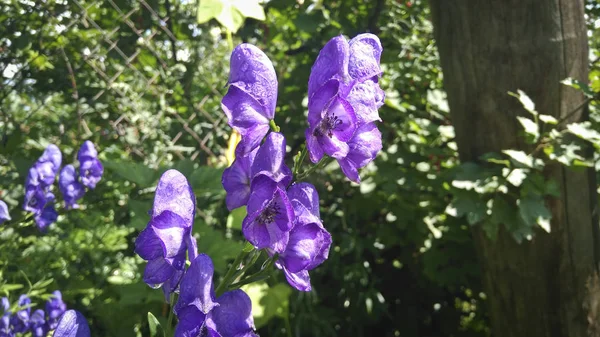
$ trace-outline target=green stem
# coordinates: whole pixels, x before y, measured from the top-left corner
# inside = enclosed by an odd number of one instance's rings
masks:
[[[234,275],[235,275],[238,267],[242,261],[250,252],[245,247],[238,255],[229,269],[225,275],[223,279],[215,291],[218,298],[223,293],[224,293],[227,288],[231,283],[234,279]]]
[[[172,335],[171,332],[172,328],[173,314],[173,308],[175,300],[175,295],[176,294],[172,293],[170,295],[169,312],[166,329],[166,336],[169,337]]]
[[[234,47],[232,35],[231,31],[228,29],[226,29],[226,34],[228,45],[230,50],[233,51]]]
[[[278,258],[278,254],[266,260],[261,270],[235,283],[230,286],[231,289],[236,289],[244,285],[266,279],[270,277],[271,268],[274,264]]]
[[[304,146],[297,162],[295,163],[293,173],[294,176],[297,176],[300,168],[305,159],[305,158],[307,154],[307,148],[305,144]]]
[[[269,124],[272,130],[272,131],[277,132],[281,131],[279,126],[278,127],[274,120],[270,120]]]
[[[297,175],[297,181],[300,181],[306,178],[319,168],[324,166],[328,164],[331,160],[333,158],[327,157],[323,157],[317,164],[311,167],[307,170]]]

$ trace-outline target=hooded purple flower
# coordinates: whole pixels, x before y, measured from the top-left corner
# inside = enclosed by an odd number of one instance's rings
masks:
[[[29,328],[31,332],[33,337],[46,337],[48,332],[49,328],[45,321],[44,316],[44,311],[40,309],[36,309],[30,318],[30,324]]]
[[[284,136],[280,133],[272,132],[267,135],[265,142],[259,148],[252,151],[246,156],[242,157],[237,157],[233,164],[223,172],[222,183],[227,192],[226,203],[229,210],[231,210],[246,205],[251,192],[251,183],[253,178],[259,175],[265,175],[285,188],[291,182],[292,174],[290,168],[286,165],[284,160],[286,152],[286,142]]]
[[[55,209],[53,203],[48,203],[42,210],[40,214],[35,215],[34,219],[38,227],[42,232],[46,232],[48,226],[55,222],[58,218],[58,214]]]
[[[191,234],[191,230],[195,213],[195,197],[188,181],[181,173],[175,170],[168,170],[161,176],[156,190],[151,220],[135,241],[135,251],[139,256],[148,261],[143,278],[146,283],[152,287],[162,287],[166,298],[176,289],[184,272],[187,250],[191,259],[197,255],[195,242]]]
[[[91,333],[87,322],[84,316],[79,312],[75,310],[67,310],[62,316],[55,331],[54,332],[53,337],[90,337]]]
[[[63,301],[61,291],[57,290],[53,292],[53,296],[46,302],[45,307],[46,311],[48,315],[48,319],[47,322],[50,330],[53,330],[57,328],[59,318],[61,317],[66,310],[66,305]]]
[[[252,180],[251,193],[247,207],[247,215],[242,223],[242,230],[246,239],[258,249],[269,248],[278,253],[282,253],[288,242],[289,236],[289,232],[293,226],[294,212],[286,193],[285,188],[281,186],[266,175],[259,175]]]
[[[10,304],[7,297],[0,298],[0,307],[1,311],[0,322],[0,337],[12,337],[16,335],[11,324]]]
[[[0,200],[0,224],[6,221],[12,220],[11,219],[7,205],[4,201]]]
[[[378,38],[372,34],[360,34],[348,42],[341,36],[331,39],[321,51],[312,68],[308,88],[309,101],[308,106],[308,117],[309,127],[305,133],[307,140],[307,146],[311,160],[316,163],[326,154],[340,161],[349,156],[364,156],[364,154],[353,154],[358,148],[357,144],[363,139],[356,136],[357,131],[366,124],[380,120],[378,110],[383,104],[384,94],[378,84],[378,76],[382,73],[379,64],[382,48]],[[358,144],[366,148],[373,150],[377,148],[377,143],[372,144]],[[368,159],[360,162],[371,161],[378,150]],[[363,166],[352,165],[355,170]],[[358,178],[348,177],[356,182]]]
[[[319,211],[319,198],[316,190],[313,185],[306,183],[298,183],[291,186],[288,190],[288,195],[293,206],[296,217],[295,225],[289,234],[289,241],[284,252],[280,256],[276,264],[279,269],[283,269],[284,273],[289,284],[300,291],[311,291],[310,279],[308,271],[315,268],[327,259],[331,243],[331,235],[326,231],[321,222]]]
[[[85,188],[78,180],[77,174],[74,166],[69,164],[64,167],[61,171],[59,177],[59,188],[63,196],[65,203],[66,209],[74,208],[78,208],[77,200],[81,199],[85,193]]]
[[[381,150],[382,146],[381,134],[374,123],[367,123],[369,124],[364,124],[357,129],[354,136],[349,142],[349,152],[347,156],[337,160],[344,174],[352,181],[360,184],[360,179],[358,169],[364,167],[376,157],[377,153]]]
[[[29,329],[29,324],[31,308],[29,306],[31,302],[30,298],[26,295],[22,294],[18,301],[18,308],[22,308],[14,314],[11,319],[11,324],[13,325],[15,333],[26,333]]]
[[[222,100],[222,107],[228,119],[229,125],[243,136],[240,143],[236,149],[236,155],[244,156],[257,147],[268,131],[270,121],[274,118],[277,96],[277,88],[278,84],[274,68],[270,60],[260,49],[253,45],[245,43],[236,47],[231,55],[230,72],[228,83],[230,85],[227,93]]]
[[[81,183],[85,186],[89,188],[93,189],[101,178],[103,171],[103,166],[97,157],[98,153],[91,141],[85,141],[79,150],[77,155],[80,166],[79,171],[81,179]]]
[[[40,186],[44,188],[50,186],[54,181],[55,177],[59,170],[62,160],[62,155],[58,147],[53,144],[49,144],[46,148],[43,153],[33,166],[30,169],[26,181],[26,187],[35,186]]]
[[[175,337],[201,336],[218,337],[256,337],[254,330],[254,323],[251,311],[252,305],[250,298],[241,290],[228,291],[216,299],[213,287],[213,278],[214,268],[211,258],[204,254],[199,254],[192,262],[181,282],[179,299],[174,309],[179,321],[175,331]]]

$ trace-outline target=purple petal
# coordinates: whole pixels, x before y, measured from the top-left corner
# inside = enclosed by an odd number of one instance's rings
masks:
[[[286,186],[291,182],[292,176],[292,172],[285,162],[286,146],[286,142],[284,137],[281,133],[271,132],[267,137],[264,143],[260,147],[258,151],[251,167],[251,177],[255,177],[258,175],[266,175],[274,181],[279,182],[284,186]]]
[[[51,331],[57,328],[59,318],[61,317],[66,310],[66,305],[63,301],[61,291],[57,290],[53,292],[53,297],[49,299],[46,303],[45,307],[48,317],[48,324]]]
[[[11,318],[11,323],[15,332],[19,333],[23,333],[29,330],[29,323],[31,308],[27,307],[16,312]],[[17,304],[19,308],[27,306],[31,304],[31,299],[26,295],[20,295],[19,299]]]
[[[265,116],[269,119],[273,119],[277,100],[277,90],[278,84],[275,70],[271,61],[260,49],[253,45],[245,43],[236,47],[232,52],[230,66],[229,85],[237,87],[251,95],[255,99],[264,107]]]
[[[234,337],[243,334],[252,333],[254,329],[254,322],[252,314],[252,304],[248,295],[240,289],[226,292],[217,299],[219,306],[213,309],[209,318],[214,324],[219,334],[223,337]]]
[[[243,135],[241,139],[238,147],[236,147],[236,156],[242,156],[257,148],[260,144],[262,140],[267,134],[270,128],[269,124],[261,124],[256,126],[246,132],[246,135]]]
[[[45,321],[44,316],[45,314],[43,310],[37,309],[31,316],[29,329],[30,329],[33,337],[46,337],[48,332],[48,326]]]
[[[175,274],[176,270],[170,262],[162,257],[156,259],[150,260],[146,266],[143,277],[144,282],[153,287],[158,287],[164,283],[169,279]]]
[[[298,290],[307,292],[311,290],[310,276],[307,270],[301,270],[300,272],[294,273],[289,272],[287,269],[283,268],[284,274],[289,284],[293,287]]]
[[[52,163],[54,173],[55,175],[58,171],[61,165],[62,159],[62,155],[60,150],[56,145],[52,144],[51,144],[46,147],[46,148],[41,156],[38,160],[38,162],[48,162]]]
[[[152,213],[152,217],[156,217],[166,210],[170,211],[178,215],[185,220],[185,227],[191,227],[195,216],[195,197],[191,187],[185,176],[176,170],[171,169],[166,171],[161,177],[159,181],[156,189]]]
[[[200,311],[197,307],[193,306],[187,306],[178,311],[178,322],[176,327],[174,337],[182,337],[201,336],[201,330],[204,326],[206,315]]]
[[[248,201],[247,208],[247,213],[252,214],[258,211],[261,211],[270,203],[274,196],[275,192],[277,188],[277,183],[270,178],[264,175],[260,175],[253,179],[251,185],[251,193]]]
[[[97,158],[98,154],[97,149],[96,151],[94,144],[90,141],[88,140],[83,143],[78,152],[77,157],[79,161],[82,161],[84,157],[85,158]]]
[[[309,126],[314,127],[317,125],[324,115],[324,113],[332,100],[336,95],[339,91],[340,83],[338,79],[333,79],[328,81],[317,91],[309,98],[308,105],[308,118]]]
[[[178,314],[184,307],[191,306],[195,306],[199,310],[205,314],[209,313],[217,305],[215,302],[215,296],[213,286],[213,278],[214,268],[211,258],[205,254],[200,254],[192,262],[182,279],[180,286],[180,295],[177,303],[174,308],[174,312]]]
[[[281,257],[283,263],[288,271],[292,273],[296,273],[306,268],[316,257],[320,251],[323,243],[323,238],[322,229],[315,224],[297,226],[291,231],[288,245]]]
[[[159,238],[163,246],[163,257],[170,258],[184,254],[187,247],[185,241],[191,230],[187,225],[186,220],[171,211],[166,210],[159,215],[155,217],[149,222],[148,227],[152,227]]]
[[[338,159],[338,162],[345,175],[351,180],[358,183],[360,182],[360,178],[358,174],[358,169],[363,167],[376,158],[377,153],[381,150],[382,146],[381,134],[374,123],[373,123],[363,125],[357,129],[356,133],[352,140],[349,143],[349,154],[344,158]]]
[[[80,161],[80,167],[79,169],[80,173],[81,183],[85,186],[91,189],[95,188],[97,183],[99,182],[103,174],[104,169],[102,163],[96,158],[84,157],[88,159]]]
[[[227,193],[226,198],[226,203],[227,207],[230,211],[247,204],[250,193],[250,184],[251,180],[250,169],[259,148],[256,148],[244,156],[237,156],[231,166],[224,170],[222,177],[222,184]]]
[[[348,67],[348,71],[351,77],[360,81],[371,78],[376,77],[381,74],[381,70],[379,66],[382,48],[379,38],[373,34],[366,33],[358,35],[349,41],[349,54],[350,52]]]
[[[67,209],[77,207],[76,201],[82,198],[85,193],[85,189],[83,185],[79,183],[77,179],[77,175],[74,166],[69,164],[64,167],[61,171],[59,177],[59,188],[63,196]]]
[[[155,231],[154,227],[149,226],[140,232],[140,233],[135,242],[135,253],[139,255],[142,259],[147,260],[153,260],[164,256],[164,246],[160,238]]]
[[[325,118],[330,118],[336,121],[336,125],[332,130],[333,135],[339,140],[343,142],[349,141],[352,137],[357,127],[356,123],[357,121],[355,113],[351,105],[344,99],[338,97],[332,101],[325,115]]]
[[[292,185],[287,191],[287,195],[289,200],[298,202],[306,208],[312,215],[318,219],[320,219],[319,197],[316,188],[312,184],[304,182],[300,182]]]
[[[274,206],[278,211],[275,217],[275,222],[281,231],[288,231],[292,229],[294,220],[294,213],[293,208],[287,196],[286,191],[278,187],[274,195],[274,198],[272,202]]]
[[[348,143],[341,141],[334,136],[329,138],[326,134],[322,136],[317,138],[317,140],[322,149],[324,153],[336,159],[340,159],[344,157],[348,154],[349,148]]]
[[[266,224],[262,223],[258,220],[261,213],[260,211],[252,215],[248,215],[243,221],[242,226],[242,230],[245,238],[258,249],[270,248],[276,252],[280,253],[284,251],[289,239],[289,231],[282,231],[279,226],[275,223]]]
[[[56,221],[58,217],[58,214],[54,208],[54,204],[51,203],[46,205],[43,209],[40,214],[35,216],[34,219],[40,231],[45,232],[48,226]]]
[[[349,59],[349,44],[343,36],[338,36],[333,38],[323,47],[311,69],[308,85],[308,95],[309,99],[329,80],[333,78],[344,82],[347,76],[347,72]]]
[[[84,316],[80,312],[73,310],[68,310],[63,314],[53,335],[53,337],[87,337],[91,336],[89,327],[87,322]]]
[[[0,224],[6,221],[12,220],[11,219],[7,205],[4,201],[0,200]]]
[[[359,125],[370,123],[376,121],[381,121],[378,111],[379,107],[383,104],[383,100],[385,95],[377,83],[370,80],[368,80],[362,83],[358,83],[353,86],[347,97],[347,101],[351,104],[355,112],[357,120]]]
[[[319,143],[316,136],[314,134],[314,128],[308,128],[305,132],[307,150],[308,150],[310,160],[314,163],[319,162],[324,155],[323,149]]]
[[[37,162],[34,166],[34,168],[37,172],[37,177],[39,182],[41,186],[45,187],[49,186],[53,184],[55,179],[56,173],[57,172],[51,162],[47,161],[48,162]]]
[[[249,129],[258,124],[269,124],[269,120],[273,118],[265,111],[265,107],[255,98],[251,94],[236,86],[230,86],[227,93],[222,100],[221,105],[228,119],[228,122],[231,127],[239,131],[243,137],[247,132],[245,130]]]
[[[184,270],[175,270],[175,271],[172,276],[168,279],[162,284],[162,288],[166,304],[167,303],[169,303],[170,299],[170,295],[178,289],[181,280],[185,272]]]

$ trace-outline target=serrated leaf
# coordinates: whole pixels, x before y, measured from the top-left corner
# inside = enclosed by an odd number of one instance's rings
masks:
[[[475,224],[483,219],[486,215],[487,207],[479,194],[472,191],[456,191],[456,192],[452,201],[447,207],[445,211],[448,214],[455,217],[460,217],[464,216],[467,218],[467,222],[471,225]]]
[[[105,160],[103,163],[104,167],[125,179],[136,184],[140,187],[150,187],[158,180],[158,172],[155,170],[148,167],[141,163],[125,161],[119,161]]]
[[[234,33],[243,25],[245,18],[251,18],[262,21],[266,19],[263,7],[261,5],[258,0],[201,0],[198,7],[197,18],[197,23],[204,23],[214,18],[223,26],[231,32]]]

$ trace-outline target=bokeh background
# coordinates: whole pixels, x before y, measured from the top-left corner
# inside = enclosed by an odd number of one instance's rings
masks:
[[[335,162],[309,177],[320,193],[322,219],[334,238],[330,258],[311,274],[314,291],[306,294],[291,290],[280,273],[245,290],[252,296],[258,332],[263,336],[484,336],[490,335],[478,265],[467,221],[447,215],[449,189],[458,161],[427,1],[417,0],[318,0],[228,1],[233,21],[215,20],[197,0],[50,0],[44,1],[2,0],[0,8],[0,198],[8,203],[14,218],[20,216],[26,172],[49,143],[60,145],[64,163],[72,162],[82,141],[94,141],[106,170],[98,188],[86,194],[80,210],[63,212],[48,234],[42,236],[31,222],[0,226],[0,295],[16,300],[20,293],[29,292],[36,303],[43,303],[49,292],[60,288],[69,307],[79,309],[89,320],[94,336],[149,336],[147,312],[152,311],[164,324],[168,310],[160,291],[149,288],[140,278],[145,264],[133,252],[133,240],[146,224],[157,178],[167,169],[176,168],[189,177],[197,197],[197,217],[194,227],[200,251],[211,255],[221,276],[244,243],[240,230],[243,210],[228,214],[221,182],[231,132],[219,103],[226,90],[231,47],[246,41],[259,46],[272,59],[280,82],[276,121],[287,138],[289,164],[304,142],[308,75],[318,52],[329,39],[342,33],[350,38],[365,31],[379,35],[383,46],[381,87],[386,91],[386,103],[380,110],[384,148],[375,161],[362,171],[363,182],[359,185],[347,181]],[[600,6],[588,0],[587,9],[592,77],[600,86],[598,60]]]

